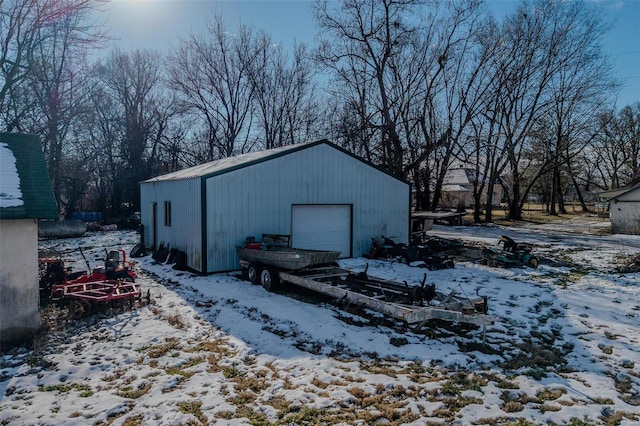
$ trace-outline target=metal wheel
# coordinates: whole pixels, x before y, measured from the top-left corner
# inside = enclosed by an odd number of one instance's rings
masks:
[[[68,307],[70,316],[75,319],[79,319],[85,315],[90,311],[90,307],[89,303],[83,300],[79,299],[72,299],[69,303]]]
[[[262,270],[260,274],[260,283],[267,291],[272,292],[276,290],[279,283],[279,276],[276,270],[267,267]]]
[[[256,285],[260,284],[260,275],[258,266],[254,264],[250,264],[247,271],[250,282],[254,285]]]

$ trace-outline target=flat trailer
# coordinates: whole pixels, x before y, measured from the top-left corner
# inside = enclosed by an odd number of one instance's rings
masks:
[[[363,272],[355,272],[339,267],[336,261],[340,253],[336,252],[305,250],[290,247],[290,239],[288,235],[263,234],[262,242],[257,243],[250,237],[245,241],[245,245],[237,248],[241,268],[246,271],[248,277],[252,284],[260,284],[268,291],[274,291],[284,282],[331,297],[345,308],[355,306],[369,309],[402,322],[404,328],[409,328],[416,332],[422,331],[430,320],[437,320],[478,325],[486,329],[486,325],[493,324],[496,320],[488,314],[488,301],[486,297],[469,298],[454,291],[443,293],[436,290],[435,284],[426,285],[426,273],[420,285],[409,285],[367,275],[368,266]]]
[[[355,272],[333,265],[319,265],[295,271],[281,270],[269,265],[241,260],[240,265],[248,274],[253,284],[261,284],[269,291],[274,291],[284,282],[331,297],[344,308],[355,306],[366,308],[402,322],[404,328],[417,332],[424,330],[430,320],[439,320],[472,324],[484,327],[495,322],[495,318],[487,314],[488,310],[488,302],[486,297],[469,298],[454,291],[443,293],[436,290],[434,285],[425,285],[426,273],[420,285],[411,285],[369,276],[365,272]],[[260,278],[260,283],[252,279],[251,270]]]

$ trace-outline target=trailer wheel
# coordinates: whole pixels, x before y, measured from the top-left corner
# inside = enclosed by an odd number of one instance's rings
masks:
[[[256,285],[260,284],[260,274],[258,266],[254,264],[250,264],[247,272],[249,280],[251,284]]]
[[[69,303],[68,309],[70,314],[72,318],[77,319],[81,318],[88,313],[90,309],[90,305],[86,301],[79,299],[72,299]]]
[[[279,282],[279,276],[276,270],[272,268],[267,267],[261,270],[260,277],[260,283],[267,291],[271,292],[275,291],[278,286]]]

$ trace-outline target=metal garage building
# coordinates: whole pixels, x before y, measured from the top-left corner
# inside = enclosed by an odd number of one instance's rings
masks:
[[[141,183],[141,219],[144,231],[144,242],[147,247],[157,247],[161,242],[186,253],[188,267],[203,273],[234,270],[240,268],[235,247],[243,244],[246,237],[252,236],[259,240],[263,234],[290,234],[292,247],[342,251],[342,257],[360,256],[370,249],[371,237],[383,235],[405,243],[408,239],[410,211],[410,187],[408,183],[390,175],[326,140],[294,145],[222,159],[154,178]]]

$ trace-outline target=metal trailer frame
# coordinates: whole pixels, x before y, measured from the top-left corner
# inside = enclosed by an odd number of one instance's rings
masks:
[[[367,276],[366,271],[358,273],[335,266],[319,266],[297,271],[283,271],[271,266],[260,265],[246,261],[239,261],[243,270],[251,267],[268,271],[282,282],[286,282],[318,293],[333,297],[344,306],[354,305],[364,307],[401,321],[417,333],[432,319],[472,324],[483,327],[483,342],[487,325],[493,324],[496,320],[493,316],[486,314],[487,300],[483,297],[471,299],[458,295],[454,290],[447,294],[433,290],[431,298],[425,307],[422,298],[425,292],[426,273],[421,287]],[[266,289],[273,291],[273,276]],[[430,301],[436,301],[437,305],[432,306]]]

